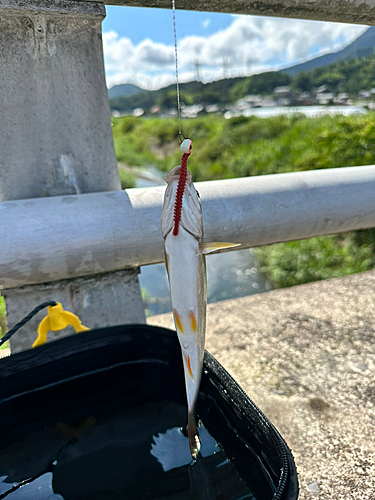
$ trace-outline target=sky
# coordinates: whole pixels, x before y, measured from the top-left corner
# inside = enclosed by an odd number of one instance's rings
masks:
[[[179,81],[184,82],[196,79],[199,71],[199,79],[205,83],[225,77],[243,76],[290,66],[323,54],[339,50],[363,33],[367,26],[313,21],[176,10],[176,24],[178,48]],[[172,10],[107,6],[107,16],[103,23],[103,42],[107,87],[122,83],[132,83],[149,90],[155,90],[175,82],[175,54]]]

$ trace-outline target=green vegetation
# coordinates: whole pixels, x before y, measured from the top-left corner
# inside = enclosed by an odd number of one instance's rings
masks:
[[[206,104],[224,103],[228,103],[228,93],[232,86],[238,82],[244,80],[244,78],[231,78],[205,84],[201,82],[194,81],[186,83],[180,84],[180,93],[181,101],[187,105],[193,104],[197,102],[202,102]],[[135,108],[140,107],[148,111],[153,106],[159,106],[165,109],[176,108],[176,88],[174,84],[156,91],[140,93],[132,96],[115,98],[110,100],[110,105],[112,110],[117,110],[121,112],[130,112]]]
[[[123,169],[119,168],[119,175],[122,189],[134,188],[135,186],[135,177],[129,172]]]
[[[219,116],[209,116],[183,121],[184,134],[193,138],[193,158],[189,165],[195,181],[308,170],[371,164],[375,164],[375,115],[370,113],[366,115],[348,117],[338,116],[326,116],[313,119],[300,115],[289,117],[282,115],[266,119],[251,117],[237,117],[227,120]],[[114,120],[113,132],[117,157],[120,162],[133,166],[156,165],[160,170],[167,171],[179,163],[181,154],[179,150],[177,119],[143,119],[131,117],[124,117]]]
[[[291,79],[292,88],[298,91],[309,91],[322,85],[327,85],[328,90],[336,94],[340,92],[348,93],[350,96],[355,97],[361,89],[370,89],[375,87],[375,55],[369,57],[337,62],[321,68],[317,68],[311,71],[299,73]]]
[[[286,287],[324,279],[339,277],[375,268],[375,229],[369,229],[350,233],[319,237],[303,240],[277,244],[254,249],[255,254],[261,264],[261,269],[275,287]]]
[[[336,95],[341,92],[348,93],[350,97],[356,98],[360,90],[375,88],[375,55],[364,58],[360,58],[337,62],[326,66],[292,76],[282,72],[270,72],[254,75],[250,77],[240,77],[222,80],[205,84],[194,81],[180,85],[181,101],[188,105],[196,103],[223,105],[233,103],[249,94],[270,95],[277,86],[291,86],[296,95],[303,92],[312,92],[323,85],[327,85],[327,90]],[[137,107],[141,107],[147,112],[154,106],[158,106],[164,109],[176,108],[176,92],[175,85],[170,86],[153,92],[144,92],[128,97],[122,97],[110,100],[111,109],[125,113],[130,112]]]
[[[6,318],[5,303],[4,299],[3,299],[0,294],[0,338],[1,338],[6,334],[7,330]],[[0,349],[7,348],[8,346],[8,342],[5,343],[5,344],[0,347]]]
[[[238,117],[227,120],[220,116],[209,116],[183,121],[184,134],[193,139],[193,155],[188,165],[195,181],[270,174],[294,171],[375,164],[375,113],[364,115],[348,117],[340,116],[326,116],[313,119],[301,115],[272,117],[267,119]],[[275,287],[289,286],[371,269],[375,266],[375,230],[364,230],[339,235],[327,236],[254,249],[266,275]],[[114,119],[113,127],[115,144],[118,160],[131,166],[155,165],[166,172],[179,163],[181,155],[177,139],[178,131],[177,119],[145,119],[130,117]]]
[[[266,73],[258,74],[245,78],[241,81],[231,86],[229,93],[230,101],[233,102],[250,94],[265,95],[272,94],[273,90],[278,86],[287,86],[291,84],[292,78],[287,74],[279,72],[268,72]]]

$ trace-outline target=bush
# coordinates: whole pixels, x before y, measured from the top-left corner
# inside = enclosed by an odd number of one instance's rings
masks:
[[[123,169],[119,169],[119,173],[121,185],[122,190],[123,189],[134,188],[136,183],[135,181],[135,177],[129,172]]]
[[[375,267],[375,229],[355,231],[344,234],[325,236],[277,244],[253,249],[260,263],[262,270],[274,287],[278,288],[291,286],[326,279],[340,277],[354,273],[368,270]]]

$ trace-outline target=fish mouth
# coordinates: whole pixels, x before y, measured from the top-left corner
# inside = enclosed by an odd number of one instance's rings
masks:
[[[165,178],[166,183],[169,185],[173,183],[174,181],[178,181],[179,179],[180,174],[181,170],[181,166],[180,165],[175,167],[169,172]],[[187,177],[186,182],[190,184],[192,183],[192,177],[190,172],[187,168]]]
[[[197,460],[199,452],[201,447],[201,443],[195,419],[194,411],[188,411],[188,423],[187,430],[188,432],[189,446],[192,458],[194,461]]]

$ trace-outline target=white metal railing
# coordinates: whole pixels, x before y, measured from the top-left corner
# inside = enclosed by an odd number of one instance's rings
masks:
[[[163,261],[163,242],[160,230],[160,217],[164,191],[164,186],[116,192],[109,192],[14,201],[0,203],[0,288],[10,288],[111,271]],[[375,226],[375,166],[366,166],[273,175],[196,183],[201,196],[206,241],[232,241],[241,243],[244,248]]]

